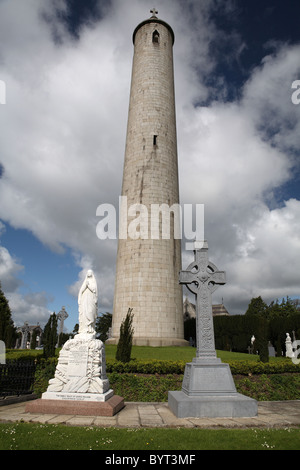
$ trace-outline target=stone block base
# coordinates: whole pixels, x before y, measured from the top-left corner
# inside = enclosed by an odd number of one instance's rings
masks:
[[[179,418],[200,418],[205,417],[209,418],[232,417],[252,417],[257,416],[257,401],[238,393],[233,395],[225,396],[220,395],[216,396],[211,395],[193,396],[187,396],[183,391],[172,391],[168,393],[168,405],[172,412]]]
[[[114,395],[106,401],[102,402],[67,400],[62,400],[40,399],[26,403],[25,412],[47,414],[59,414],[91,416],[113,416],[121,410],[125,406],[123,398],[117,395]]]
[[[152,337],[154,338],[148,337],[133,337],[133,345],[138,346],[149,346],[156,347],[169,346],[184,347],[189,346],[189,342],[183,339],[177,338],[168,338],[164,337],[162,338]],[[118,344],[119,338],[115,338],[113,337],[106,340],[105,344],[107,345],[114,344]]]

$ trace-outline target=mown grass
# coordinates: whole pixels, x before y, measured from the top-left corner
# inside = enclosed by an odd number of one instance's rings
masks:
[[[19,422],[5,424],[0,422],[0,450],[12,449],[23,450],[142,450],[252,450],[300,450],[300,428],[270,429],[228,429],[224,430],[190,429],[181,428],[175,429],[135,429],[80,427]],[[183,374],[141,374],[112,372],[108,374],[114,393],[123,396],[126,401],[167,401],[168,390],[181,390]],[[233,375],[238,392],[260,400],[277,400],[300,399],[300,373],[275,374]],[[184,348],[168,347],[157,348],[145,347],[132,347],[132,358],[139,360],[190,361],[195,357],[195,348],[188,347]],[[240,361],[258,362],[258,356],[217,350],[217,354],[223,362]],[[55,364],[49,364],[40,378],[40,391],[44,391],[55,370]],[[39,356],[43,351],[11,351],[12,359],[26,354]],[[116,346],[106,346],[107,361],[112,363],[115,359]],[[273,362],[280,362],[283,358],[269,358]]]
[[[229,429],[223,430],[191,429],[180,428],[172,429],[153,428],[149,429],[132,428],[127,429],[119,428],[75,427],[63,425],[57,425],[30,423],[22,423],[0,424],[0,450],[107,450],[158,450],[162,451],[171,450],[300,450],[300,428],[272,429],[245,429],[239,430]]]
[[[132,351],[131,358],[139,360],[150,360],[154,359],[159,360],[181,361],[190,362],[196,355],[196,349],[193,347],[171,347],[173,346],[163,347],[137,346],[133,346]],[[223,362],[227,362],[237,360],[259,361],[259,356],[241,353],[217,350],[217,355]],[[44,351],[40,350],[6,350],[6,359],[17,359],[29,357],[42,357]],[[111,361],[115,360],[117,345],[105,345],[106,360]],[[275,358],[271,357],[269,361],[274,362],[281,361],[283,358]],[[56,351],[57,357],[59,352],[59,348]]]
[[[131,355],[132,359],[143,360],[150,360],[154,359],[159,360],[181,361],[190,362],[196,355],[196,349],[193,347],[174,347],[170,346],[166,347],[134,346],[133,346]],[[259,361],[259,355],[252,355],[248,354],[217,350],[217,355],[223,362],[227,362],[235,360],[242,360]],[[105,345],[106,358],[111,361],[115,359],[117,345]],[[282,358],[270,358],[271,361],[280,361]]]

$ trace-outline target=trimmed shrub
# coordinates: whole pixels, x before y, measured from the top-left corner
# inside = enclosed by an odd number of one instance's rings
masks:
[[[134,330],[132,326],[133,319],[132,308],[129,308],[127,314],[120,327],[120,336],[119,341],[117,346],[116,359],[119,361],[126,363],[130,361],[132,345],[132,341],[133,335]]]

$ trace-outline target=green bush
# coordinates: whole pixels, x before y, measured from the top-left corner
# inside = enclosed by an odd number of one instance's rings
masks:
[[[14,360],[23,362],[26,361],[35,361],[35,360],[39,361],[43,356],[43,351],[41,350],[25,350],[11,349],[7,349],[6,352],[6,360]]]
[[[57,363],[57,358],[51,358],[46,359],[42,357],[38,362],[35,374],[34,392],[39,396],[47,390],[49,380],[54,377],[55,372]]]
[[[131,355],[132,345],[132,341],[134,330],[132,326],[133,318],[132,308],[129,308],[127,314],[120,327],[120,335],[116,353],[116,360],[126,363],[130,361]]]
[[[168,390],[181,390],[183,376],[174,374],[160,375],[141,375],[125,373],[126,374],[119,374],[115,372],[108,374],[110,385],[113,389],[115,394],[123,397],[125,401],[159,402],[168,401]]]
[[[250,377],[238,376],[237,375],[233,376],[236,387],[238,392],[260,401],[271,401],[294,400],[300,400],[300,377],[298,373],[288,373],[286,374],[266,374],[254,375]]]
[[[119,361],[107,361],[107,372],[130,373],[153,374],[183,374],[185,367],[185,361],[162,361],[156,360],[144,361],[132,360],[126,364]],[[279,361],[267,363],[251,361],[244,361],[240,360],[228,362],[230,366],[232,374],[248,375],[251,374],[261,374],[265,373],[270,374],[283,373],[300,372],[300,365],[296,365],[289,359],[283,359]]]
[[[107,361],[106,368],[107,372],[130,373],[153,374],[183,374],[184,372],[186,362],[182,361],[161,361],[157,360],[145,361],[131,360],[130,362],[124,363],[119,361],[111,362]]]
[[[162,395],[166,398],[166,387],[170,390],[180,389],[186,364],[186,360],[141,360],[133,359],[126,363],[109,358],[106,363],[106,367],[109,378],[113,377],[111,385],[116,394],[120,394],[130,400],[139,401],[144,395],[143,401],[160,401]],[[270,399],[294,399],[300,398],[296,387],[300,385],[295,378],[300,375],[300,364],[296,365],[289,358],[279,358],[268,363],[252,360],[253,356],[249,355],[249,360],[222,360],[229,364],[235,381],[239,382],[242,392],[246,394],[248,386],[250,396],[271,397]],[[7,350],[7,359],[36,361],[37,365],[35,377],[34,392],[40,396],[47,389],[49,380],[54,377],[58,357],[44,359],[42,351],[34,350]],[[149,387],[158,387],[156,391],[149,391]]]
[[[289,359],[282,359],[281,361],[266,363],[261,362],[235,361],[230,361],[229,363],[231,370],[232,374],[239,374],[243,375],[256,374],[271,374],[299,372],[300,370],[300,365],[296,365]]]

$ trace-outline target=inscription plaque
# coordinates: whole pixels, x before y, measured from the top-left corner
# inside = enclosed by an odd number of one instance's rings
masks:
[[[71,350],[69,354],[69,360],[67,370],[67,375],[70,377],[85,377],[86,375],[87,370],[88,354],[88,349],[86,348],[83,350]]]

